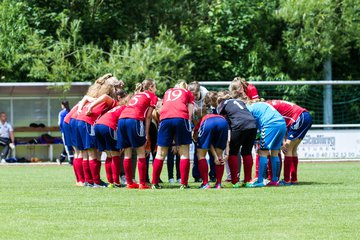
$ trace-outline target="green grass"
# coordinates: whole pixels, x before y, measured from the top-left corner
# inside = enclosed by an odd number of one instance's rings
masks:
[[[360,239],[360,190],[359,175],[360,163],[330,163],[318,164],[300,164],[299,174],[300,186],[254,189],[242,189],[203,190],[195,189],[199,185],[192,184],[193,189],[181,190],[174,188],[167,188],[155,191],[151,190],[101,189],[81,188],[74,186],[73,170],[68,166],[0,166],[0,239],[7,239]],[[167,180],[165,171],[161,179]]]

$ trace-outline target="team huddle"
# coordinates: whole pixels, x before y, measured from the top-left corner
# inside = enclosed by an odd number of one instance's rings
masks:
[[[297,174],[298,157],[296,149],[312,124],[312,118],[307,110],[293,103],[280,100],[265,101],[259,98],[256,88],[241,78],[234,78],[227,91],[208,91],[197,82],[186,83],[182,81],[166,91],[160,100],[156,95],[156,84],[154,80],[147,79],[137,85],[133,94],[128,94],[123,90],[124,82],[107,73],[95,81],[81,101],[76,104],[65,117],[62,127],[65,145],[74,150],[73,168],[78,186],[99,187],[120,187],[120,169],[124,170],[127,189],[161,189],[160,177],[164,162],[169,150],[174,148],[180,157],[180,189],[190,188],[188,184],[190,168],[190,144],[194,141],[198,169],[202,182],[200,188],[207,189],[213,187],[221,190],[225,166],[234,188],[244,187],[286,186],[298,183]],[[216,182],[214,186],[210,186],[208,174],[209,170],[206,154],[211,156],[210,161],[214,162]],[[108,183],[103,182],[100,177],[101,152],[106,152],[105,170]],[[146,158],[150,151],[153,155],[151,186],[148,182],[148,166]],[[252,150],[255,146],[256,152],[256,176],[252,178],[253,164]],[[134,179],[133,162],[136,157],[139,178],[137,183]],[[285,154],[283,173],[284,179],[280,181],[280,173],[282,164],[280,150]],[[244,171],[244,180],[240,182],[239,161],[240,154]],[[149,132],[151,124],[156,126],[156,138]],[[123,153],[123,163],[119,160]]]

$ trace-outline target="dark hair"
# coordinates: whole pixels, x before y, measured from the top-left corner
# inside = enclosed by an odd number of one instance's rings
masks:
[[[116,95],[121,98],[123,98],[127,96],[128,94],[125,90],[121,89],[116,91]]]
[[[70,110],[69,103],[67,100],[63,100],[61,103],[69,113]]]

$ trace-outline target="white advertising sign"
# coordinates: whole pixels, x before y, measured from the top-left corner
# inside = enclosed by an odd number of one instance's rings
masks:
[[[299,159],[320,160],[326,160],[330,159],[343,160],[355,159],[360,160],[360,130],[356,129],[350,130],[309,130],[307,134],[299,146],[298,151]]]

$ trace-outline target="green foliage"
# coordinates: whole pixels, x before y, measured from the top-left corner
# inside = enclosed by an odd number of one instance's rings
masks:
[[[159,93],[163,93],[167,88],[171,87],[180,79],[189,79],[193,64],[185,58],[190,51],[186,46],[178,44],[175,40],[173,33],[169,31],[165,28],[161,28],[159,34],[155,39],[147,38],[143,41],[139,41],[133,44],[127,42],[123,45],[121,45],[117,42],[114,43],[109,54],[109,65],[114,69],[114,73],[122,78],[126,83],[128,88],[132,90],[136,83],[141,81],[146,78],[151,78],[157,81],[157,86]]]
[[[287,0],[281,2],[281,8],[277,11],[277,15],[286,22],[287,28],[283,35],[287,50],[295,67],[306,73],[305,77],[309,78],[322,79],[322,73],[319,69],[324,61],[330,57],[334,60],[336,65],[339,60],[346,57],[353,42],[359,42],[359,35],[353,31],[360,29],[360,14],[358,10],[360,6],[360,2],[348,0],[339,1],[325,0]]]

